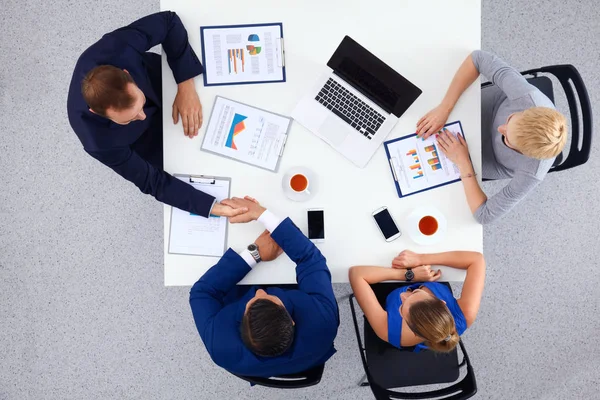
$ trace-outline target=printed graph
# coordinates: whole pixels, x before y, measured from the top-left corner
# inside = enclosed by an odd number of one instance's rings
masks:
[[[246,128],[244,121],[247,117],[243,115],[235,113],[233,119],[227,138],[225,146],[234,150],[237,150],[237,147],[235,143],[235,137],[245,130]]]
[[[244,49],[228,49],[228,64],[229,74],[237,74],[245,71],[245,56]]]
[[[436,149],[435,143],[431,145],[427,146],[424,148],[425,152],[430,153],[431,157],[427,159],[427,162],[433,171],[440,170],[442,169],[442,166],[439,160],[437,148]]]
[[[248,42],[250,42],[246,47],[250,55],[254,56],[260,54],[262,48],[260,45],[260,37],[256,34],[250,34],[248,37]]]
[[[412,175],[412,179],[416,179],[421,178],[423,177],[423,173],[421,165],[419,159],[417,151],[415,149],[411,149],[406,155],[413,158],[412,159],[413,164],[409,166],[410,171],[411,169]]]

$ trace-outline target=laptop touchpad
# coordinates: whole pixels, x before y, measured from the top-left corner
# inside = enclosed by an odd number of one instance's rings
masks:
[[[332,115],[327,117],[323,124],[322,124],[318,130],[321,135],[328,140],[331,144],[335,146],[340,145],[344,141],[348,134],[351,128],[344,122],[336,116]]]

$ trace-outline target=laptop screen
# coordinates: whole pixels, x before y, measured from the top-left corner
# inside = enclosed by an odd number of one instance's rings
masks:
[[[352,39],[346,36],[327,64],[336,73],[358,90],[386,111],[400,117],[420,95],[422,91]]]

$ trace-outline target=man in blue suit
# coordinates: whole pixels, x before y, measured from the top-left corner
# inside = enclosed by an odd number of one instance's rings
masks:
[[[105,35],[82,54],[76,64],[69,89],[67,108],[70,123],[87,153],[133,183],[145,194],[150,194],[160,201],[175,207],[207,217],[211,214],[222,216],[233,216],[244,212],[216,202],[214,197],[195,189],[187,183],[173,177],[163,170],[163,149],[161,60],[159,55],[146,51],[161,43],[178,88],[172,110],[172,117],[175,124],[181,119],[185,136],[192,138],[196,136],[202,123],[202,108],[193,79],[205,70],[188,42],[187,32],[178,16],[172,12],[163,12],[150,15]]]
[[[283,220],[264,208],[253,199],[248,197],[244,199],[235,198],[223,201],[234,208],[246,207],[249,212],[234,218],[236,223],[257,220],[265,226],[266,231],[244,251],[239,254],[229,249],[217,264],[207,271],[190,291],[190,304],[198,331],[211,357],[216,364],[235,374],[259,377],[269,377],[300,372],[324,363],[335,353],[333,343],[339,324],[338,308],[331,284],[331,276],[323,256],[313,243],[308,240],[289,218]],[[258,286],[236,286],[258,263],[275,259],[283,250],[296,264],[297,289],[288,290],[272,287],[263,289]]]

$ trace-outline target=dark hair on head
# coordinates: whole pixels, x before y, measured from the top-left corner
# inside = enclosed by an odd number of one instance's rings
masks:
[[[88,105],[95,113],[105,116],[107,109],[112,108],[120,111],[131,107],[135,103],[135,98],[131,95],[127,89],[127,85],[134,82],[130,75],[122,69],[109,65],[101,65],[94,68],[87,73],[82,82],[81,89],[84,99]]]
[[[291,345],[294,339],[294,328],[292,318],[284,307],[266,299],[258,299],[252,303],[244,315],[241,324],[241,336],[244,343],[251,351],[257,355],[265,357],[274,357],[283,354]]]
[[[455,322],[453,317],[450,311],[444,302],[438,298],[434,297],[413,303],[408,310],[408,314],[406,320],[408,327],[412,330],[414,334],[424,339],[424,343],[430,350],[441,352],[449,352],[453,350],[459,342],[460,338],[456,331]]]

